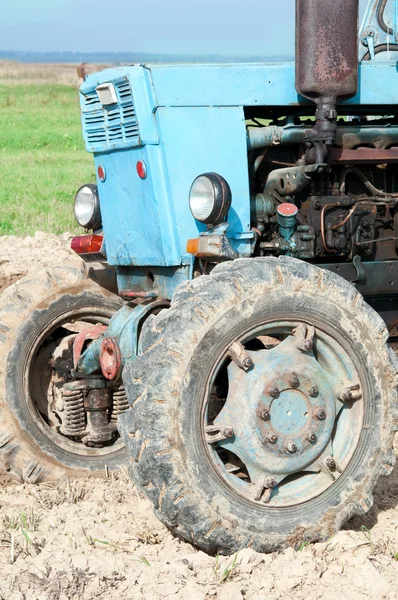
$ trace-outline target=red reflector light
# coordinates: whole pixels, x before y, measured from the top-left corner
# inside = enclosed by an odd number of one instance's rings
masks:
[[[145,179],[147,175],[147,170],[145,162],[140,160],[141,161],[138,161],[136,165],[136,169],[138,174],[141,179]]]
[[[99,165],[97,171],[98,177],[102,183],[103,182],[104,182],[106,178],[106,174],[105,169],[102,165]]]
[[[71,249],[78,254],[87,254],[100,253],[103,241],[103,236],[94,234],[88,234],[90,235],[75,236],[72,238],[71,245]]]

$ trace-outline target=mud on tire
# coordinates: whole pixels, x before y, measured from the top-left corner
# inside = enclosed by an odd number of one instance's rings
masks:
[[[365,513],[372,505],[372,491],[380,474],[390,473],[395,460],[392,447],[397,395],[397,360],[386,343],[388,335],[383,321],[365,302],[355,288],[336,275],[292,258],[237,260],[217,266],[209,276],[202,276],[177,289],[170,309],[148,320],[142,333],[143,355],[125,367],[123,378],[132,408],[123,415],[119,426],[131,456],[130,465],[132,478],[152,503],[159,519],[175,533],[208,552],[230,553],[244,547],[266,552],[305,541],[325,540],[353,515]],[[328,489],[309,501],[285,508],[255,505],[237,496],[223,481],[209,461],[201,432],[199,408],[217,355],[242,334],[244,328],[257,322],[288,316],[329,330],[355,359],[364,381],[364,418],[357,448],[343,474]]]

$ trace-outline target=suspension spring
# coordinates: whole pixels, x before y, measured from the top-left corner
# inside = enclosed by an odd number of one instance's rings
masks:
[[[114,389],[113,394],[113,404],[111,416],[111,422],[116,423],[118,419],[118,415],[122,414],[129,408],[129,404],[124,386],[120,386]]]
[[[74,391],[63,389],[62,392],[64,409],[63,412],[63,421],[61,429],[61,432],[69,436],[75,436],[80,435],[86,431],[86,424],[84,404],[83,393],[81,390],[74,390]]]

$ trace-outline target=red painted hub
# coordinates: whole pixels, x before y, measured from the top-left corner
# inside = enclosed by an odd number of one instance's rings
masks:
[[[100,363],[102,372],[105,378],[109,380],[114,380],[119,377],[121,370],[121,352],[116,340],[110,337],[103,338],[100,348]]]

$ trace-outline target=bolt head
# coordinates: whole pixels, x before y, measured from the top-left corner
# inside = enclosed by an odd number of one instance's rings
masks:
[[[253,366],[253,362],[251,358],[249,357],[245,358],[244,358],[242,362],[243,362],[243,366],[246,368],[251,368],[249,367]]]
[[[306,435],[306,440],[311,443],[316,443],[317,439],[317,437],[315,433],[313,432],[308,432]]]
[[[269,421],[270,419],[270,414],[268,410],[266,409],[262,411],[260,415],[261,419],[265,421]]]
[[[269,389],[269,395],[274,398],[278,397],[280,392],[279,393],[279,389],[276,387]]]
[[[233,437],[234,433],[233,429],[228,427],[223,429],[223,434],[226,438],[230,438]]]
[[[297,451],[297,446],[292,442],[288,442],[286,445],[286,450],[290,453],[296,453]]]
[[[345,390],[341,395],[341,399],[346,402],[352,400],[353,396],[351,391],[349,390]]]
[[[310,388],[309,395],[312,397],[317,397],[319,393],[318,387],[314,386]]]
[[[275,444],[278,440],[277,436],[275,434],[271,434],[265,438],[265,442],[268,443]]]
[[[275,478],[271,477],[267,477],[264,482],[264,487],[270,489],[272,489],[276,487],[277,486],[277,482]]]
[[[319,421],[325,420],[326,416],[326,413],[324,409],[320,408],[318,408],[315,412],[315,416]]]
[[[336,465],[335,459],[331,456],[327,456],[325,460],[325,464],[328,469],[333,469],[337,466]]]
[[[307,351],[311,351],[313,348],[313,341],[309,339],[308,340],[304,340],[303,345],[304,349]]]
[[[298,388],[300,386],[300,382],[298,376],[294,373],[293,372],[291,376],[289,379],[289,385],[294,388]]]

